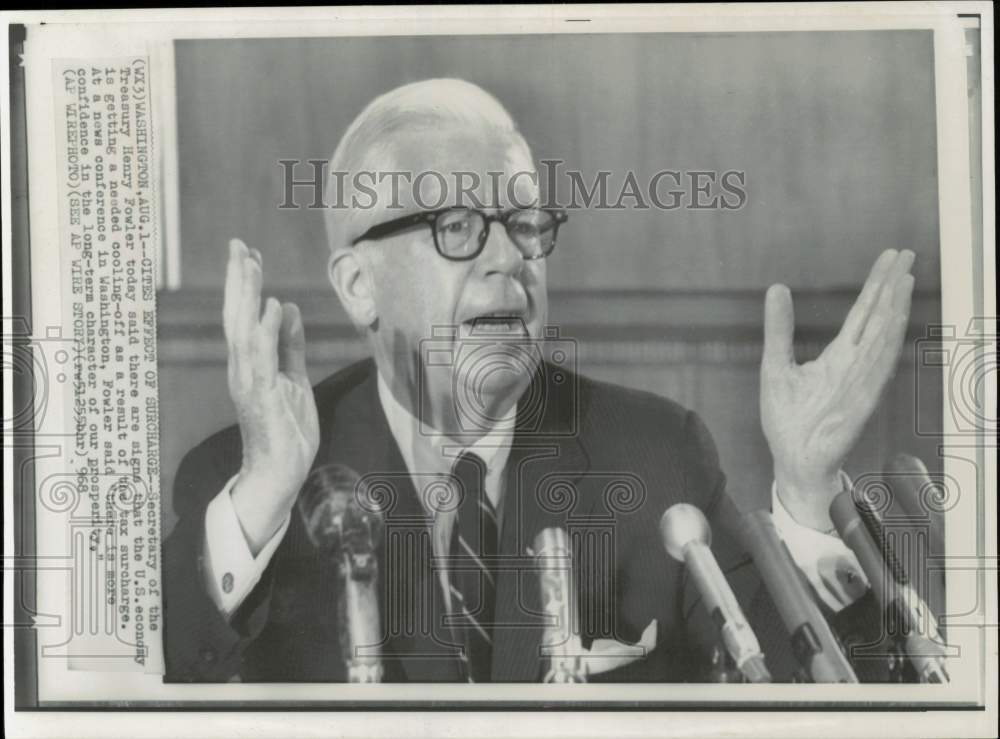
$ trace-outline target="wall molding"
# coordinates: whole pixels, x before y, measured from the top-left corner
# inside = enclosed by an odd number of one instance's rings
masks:
[[[763,291],[580,291],[550,290],[550,324],[558,327],[560,337],[576,340],[581,364],[758,364],[762,346]],[[160,365],[224,365],[227,356],[221,326],[222,290],[186,290],[158,294],[158,352]],[[304,318],[310,363],[343,364],[368,355],[331,291],[285,291],[276,297],[298,303]],[[837,332],[855,297],[856,290],[795,290],[796,348],[799,359],[817,355]],[[920,292],[915,293],[908,332],[913,339],[926,335],[927,326],[940,323],[940,293]]]

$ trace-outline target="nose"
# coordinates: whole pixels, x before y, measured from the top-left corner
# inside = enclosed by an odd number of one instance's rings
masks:
[[[486,274],[490,274],[494,272],[515,276],[520,273],[524,265],[524,259],[521,251],[508,235],[505,227],[499,221],[488,221],[485,226],[487,240],[479,260]]]

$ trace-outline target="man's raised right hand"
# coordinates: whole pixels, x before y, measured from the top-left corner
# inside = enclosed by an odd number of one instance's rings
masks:
[[[279,528],[291,510],[316,456],[319,442],[318,414],[305,366],[305,341],[301,315],[296,305],[268,298],[261,314],[262,255],[256,249],[250,250],[240,239],[230,241],[223,312],[224,327],[228,348],[228,386],[236,411],[242,439],[243,459],[239,475],[231,491],[233,505],[252,553],[256,555]]]

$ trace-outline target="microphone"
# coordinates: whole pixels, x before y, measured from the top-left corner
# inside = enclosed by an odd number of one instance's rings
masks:
[[[793,652],[813,683],[857,683],[858,679],[830,627],[802,581],[802,576],[784,542],[778,535],[770,513],[764,509],[744,515],[743,541],[763,579],[790,635]]]
[[[716,560],[710,549],[711,530],[702,512],[692,504],[678,503],[669,508],[660,519],[660,531],[664,547],[670,556],[685,565],[692,576],[710,615],[719,627],[723,643],[738,668],[749,682],[756,683],[770,682],[771,678],[758,642]]]
[[[929,609],[912,587],[899,581],[889,573],[881,552],[871,538],[855,506],[852,490],[846,489],[835,497],[830,507],[830,516],[842,540],[853,551],[868,579],[874,594],[890,623],[897,625],[905,645],[905,652],[922,683],[948,683],[949,678],[945,665],[946,645],[939,634],[936,621]]]
[[[539,582],[542,607],[546,617],[541,646],[542,654],[549,656],[549,668],[542,680],[546,683],[583,683],[587,681],[587,670],[581,659],[583,652],[581,640],[575,630],[578,620],[578,603],[575,591],[572,568],[572,554],[566,531],[561,528],[550,527],[539,532],[534,540],[531,552],[535,559],[539,572]]]
[[[383,670],[379,646],[381,641],[377,586],[378,576],[377,548],[381,542],[384,525],[383,514],[354,470],[344,465],[334,464],[319,468],[311,474],[298,501],[298,508],[309,538],[315,547],[329,557],[336,564],[339,587],[338,614],[341,626],[340,643],[347,672],[347,682],[358,683],[382,682]]]
[[[910,518],[929,520],[930,550],[939,553],[944,553],[943,515],[935,506],[928,504],[927,498],[939,491],[939,487],[932,481],[925,465],[919,458],[901,452],[891,459],[886,470],[886,479],[889,484],[894,498]]]

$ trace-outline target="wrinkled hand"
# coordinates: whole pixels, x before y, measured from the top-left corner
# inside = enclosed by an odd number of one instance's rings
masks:
[[[909,272],[914,259],[913,252],[888,250],[879,256],[839,333],[816,360],[797,365],[793,351],[794,316],[790,291],[784,285],[773,285],[767,292],[765,310],[765,333],[760,396],[762,426],[772,454],[779,498],[791,515],[802,524],[821,530],[832,528],[827,508],[841,488],[838,473],[844,459],[858,440],[896,366],[907,327],[914,279]]]
[[[254,556],[278,529],[291,509],[316,455],[319,441],[318,415],[305,364],[305,342],[302,321],[297,306],[268,298],[261,315],[261,254],[255,249],[249,250],[243,242],[233,239],[227,269],[223,315],[228,351],[228,386],[236,411],[242,439],[243,459],[241,470],[231,493],[233,504]]]

